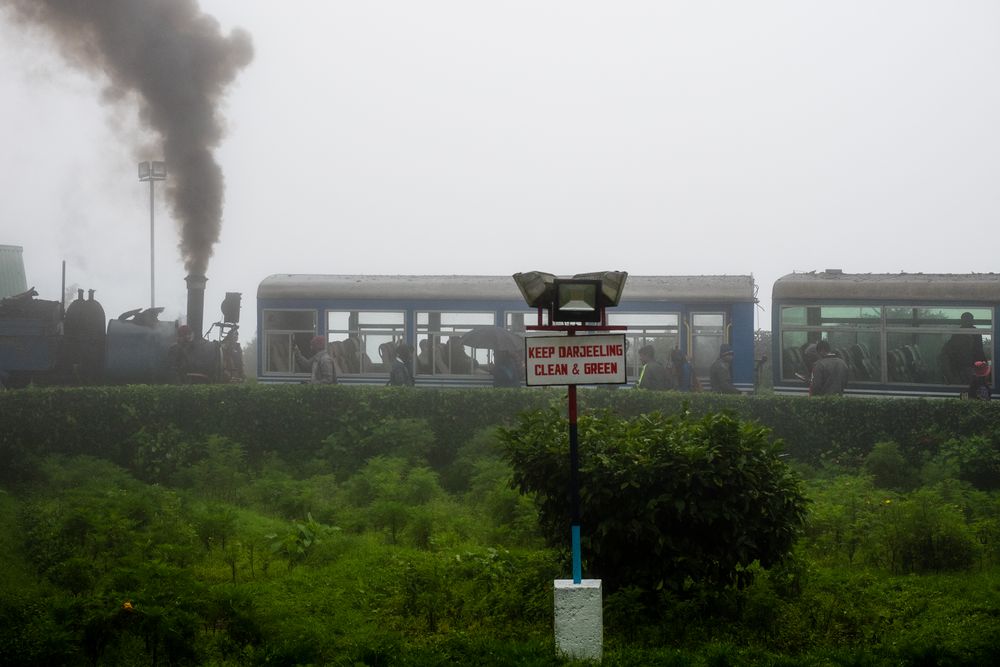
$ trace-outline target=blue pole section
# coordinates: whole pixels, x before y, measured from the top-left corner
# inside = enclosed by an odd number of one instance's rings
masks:
[[[572,535],[572,556],[573,560],[572,567],[573,584],[580,584],[582,580],[581,546],[580,543],[580,525],[574,525],[571,527]]]
[[[579,466],[578,436],[577,421],[577,385],[569,385],[568,401],[569,406],[570,472],[571,514],[572,554],[572,571],[574,584],[580,584],[582,580],[582,566],[580,536]]]

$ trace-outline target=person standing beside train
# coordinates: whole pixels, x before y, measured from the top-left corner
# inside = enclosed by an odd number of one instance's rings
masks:
[[[816,351],[819,356],[812,369],[809,392],[810,396],[839,395],[844,394],[849,378],[849,368],[845,361],[831,351],[830,345],[827,340],[819,340],[816,345]]]
[[[645,345],[638,351],[639,359],[642,365],[638,382],[637,387],[641,389],[654,390],[658,391],[662,390],[666,390],[670,388],[670,379],[666,369],[660,362],[655,359],[655,349],[650,345]]]
[[[689,361],[682,351],[678,348],[674,348],[670,353],[671,365],[670,370],[674,376],[673,381],[673,388],[683,392],[689,392],[693,390],[695,380],[692,367]]]
[[[731,345],[727,343],[720,344],[720,351],[719,356],[710,368],[710,375],[711,391],[718,393],[733,394],[741,394],[740,390],[732,383],[732,362],[734,357],[734,353]]]
[[[302,354],[297,345],[293,345],[294,358],[297,367],[309,367],[311,372],[310,384],[337,384],[337,379],[332,356],[327,349],[326,340],[323,336],[314,336],[310,342],[310,348],[313,353],[311,357],[306,357]]]

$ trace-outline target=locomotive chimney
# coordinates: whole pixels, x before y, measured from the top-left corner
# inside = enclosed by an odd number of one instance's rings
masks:
[[[196,274],[190,274],[185,278],[187,285],[188,294],[187,301],[187,323],[196,338],[202,338],[203,334],[202,329],[203,325],[204,295],[207,279],[204,275]]]

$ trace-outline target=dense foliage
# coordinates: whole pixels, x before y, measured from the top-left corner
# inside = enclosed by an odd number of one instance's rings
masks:
[[[805,502],[798,484],[786,464],[779,459],[780,447],[765,428],[720,413],[695,420],[686,415],[670,418],[658,413],[622,420],[606,413],[581,417],[578,427],[580,438],[580,497],[583,547],[589,570],[608,583],[609,591],[630,585],[649,591],[669,587],[676,590],[691,584],[726,584],[739,582],[755,561],[768,568],[788,555],[805,513]],[[555,409],[524,414],[516,426],[500,431],[518,489],[537,498],[542,529],[551,546],[566,545],[570,518],[567,423]]]
[[[546,408],[553,400],[564,406],[564,390],[474,390],[294,385],[290,386],[236,385],[167,387],[136,386],[45,389],[0,392],[0,481],[29,477],[32,456],[49,453],[91,454],[131,468],[137,455],[135,435],[142,430],[194,443],[219,433],[240,443],[248,460],[254,464],[273,455],[292,462],[315,459],[323,448],[342,448],[355,455],[354,443],[387,418],[423,420],[434,434],[434,444],[427,454],[429,463],[441,468],[454,461],[458,449],[470,434],[495,424],[510,424],[522,410]],[[794,459],[816,465],[839,462],[858,464],[876,443],[893,439],[907,455],[939,446],[947,438],[981,435],[996,452],[1000,402],[831,398],[816,400],[768,395],[746,396],[617,390],[580,391],[582,410],[608,409],[617,415],[632,416],[658,411],[671,415],[686,411],[696,418],[726,410],[770,428]],[[999,486],[1000,474],[995,461],[992,469]]]
[[[561,665],[552,645],[552,579],[568,575],[563,550],[544,546],[536,504],[509,486],[515,471],[503,457],[495,425],[516,426],[518,412],[564,403],[558,391],[292,387],[156,387],[32,390],[0,394],[0,664],[102,664]],[[605,597],[605,665],[980,665],[1000,662],[1000,473],[996,403],[702,396],[621,391],[581,391],[585,415],[600,406],[629,417],[659,410],[676,417],[650,417],[693,440],[713,424],[739,441],[754,442],[764,431],[741,420],[751,416],[786,440],[787,462],[801,477],[808,508],[793,555],[768,567],[758,560],[742,567],[746,585],[678,588],[672,578],[654,595],[636,585],[621,585]],[[625,456],[581,428],[582,445],[592,452],[608,450],[612,469],[642,474]],[[565,424],[549,413],[554,447],[565,449]],[[615,493],[635,504],[639,496],[630,484]],[[633,420],[616,420],[608,433],[635,428]]]

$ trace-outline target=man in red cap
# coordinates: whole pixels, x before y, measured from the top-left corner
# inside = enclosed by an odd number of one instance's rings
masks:
[[[296,365],[301,367],[308,366],[312,369],[310,383],[315,384],[336,384],[337,379],[332,356],[327,349],[326,340],[323,336],[314,336],[310,342],[310,348],[313,353],[311,357],[306,358],[294,344],[293,348]]]

